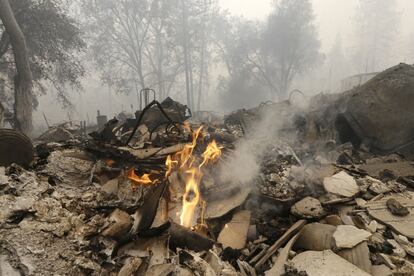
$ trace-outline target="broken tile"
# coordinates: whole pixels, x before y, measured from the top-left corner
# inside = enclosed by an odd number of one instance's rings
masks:
[[[336,230],[333,235],[333,237],[335,241],[336,246],[339,248],[352,248],[358,244],[368,239],[371,235],[371,233],[367,231],[360,229],[356,228],[355,226],[347,225],[339,225],[341,226],[337,226]]]
[[[218,238],[218,242],[222,244],[224,248],[226,247],[230,247],[234,249],[241,249],[245,247],[246,240],[248,231],[250,224],[250,219],[251,215],[250,211],[239,211],[233,215],[232,220],[228,223],[226,223],[223,229],[220,233]]]

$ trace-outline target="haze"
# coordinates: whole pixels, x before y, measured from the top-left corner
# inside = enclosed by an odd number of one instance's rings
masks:
[[[49,23],[53,30],[43,30],[31,22],[23,22],[23,30],[28,32],[28,44],[30,57],[34,65],[36,103],[32,121],[39,133],[47,127],[44,116],[51,125],[71,120],[95,123],[98,110],[110,118],[122,112],[134,113],[140,107],[138,91],[147,86],[156,90],[158,101],[168,96],[191,107],[193,111],[204,110],[226,113],[242,108],[249,108],[266,101],[280,101],[286,99],[292,90],[299,89],[307,97],[322,92],[336,93],[348,89],[354,75],[376,73],[402,62],[412,64],[414,57],[414,1],[406,0],[212,0],[173,0],[165,2],[127,0],[118,2],[113,0],[97,1],[55,1],[59,11],[70,20],[62,24]],[[123,4],[132,6],[121,11],[132,10],[131,15],[141,19],[151,27],[142,40],[143,53],[132,53],[124,48],[130,35],[116,29],[115,15],[124,16],[114,11]],[[4,52],[0,70],[6,88],[0,99],[9,109],[13,109],[11,69],[3,64],[10,64],[11,52]],[[30,33],[41,33],[56,36],[58,43],[51,45],[39,39],[31,39]],[[292,19],[307,27],[287,33],[286,28],[293,28]],[[292,62],[292,72],[283,72],[282,64]],[[288,49],[296,49],[296,60],[283,60],[291,55]],[[181,13],[181,6],[177,3],[188,3],[186,13]],[[153,13],[154,2],[164,13]],[[281,13],[276,3],[285,6],[286,14]],[[131,61],[131,56],[141,56],[140,60]],[[185,25],[181,19],[181,14],[187,16]],[[300,6],[288,8],[289,2]],[[28,6],[27,13],[35,16]],[[12,3],[17,6],[20,0]],[[141,14],[142,9],[149,9]]]

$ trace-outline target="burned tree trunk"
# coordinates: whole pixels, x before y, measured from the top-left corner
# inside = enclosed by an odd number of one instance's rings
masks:
[[[32,75],[29,64],[25,38],[22,31],[17,22],[8,0],[0,0],[0,18],[10,39],[13,50],[14,58],[16,66],[15,87],[14,121],[16,129],[20,130],[26,134],[30,134],[32,127]]]

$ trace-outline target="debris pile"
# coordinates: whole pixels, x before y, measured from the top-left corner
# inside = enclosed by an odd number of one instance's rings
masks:
[[[355,103],[346,96],[357,97],[381,85],[388,87],[387,80],[393,82],[393,88],[409,94],[405,87],[411,84],[411,79],[400,77],[400,83],[390,76],[408,76],[413,68],[407,65],[400,65],[384,72],[363,86],[346,94],[324,97],[317,109],[311,104],[309,109],[294,108],[290,102],[268,103],[251,110],[241,110],[226,116],[224,120],[211,116],[207,123],[189,118],[192,114],[186,107],[168,98],[162,104],[155,101],[136,114],[136,119],[113,119],[87,137],[83,131],[62,126],[45,134],[36,144],[36,155],[31,165],[8,164],[0,169],[0,274],[13,275],[290,275],[414,275],[414,163],[411,159],[408,140],[403,141],[404,150],[379,151],[375,138],[365,139],[349,124],[344,128]],[[225,167],[240,144],[268,114],[277,115],[279,135],[264,145],[258,166],[259,170],[247,183],[239,183],[238,176],[224,182],[219,169]],[[369,120],[369,127],[375,130],[374,121]],[[395,120],[393,132],[397,130],[399,122]],[[400,95],[394,100],[404,102]]]

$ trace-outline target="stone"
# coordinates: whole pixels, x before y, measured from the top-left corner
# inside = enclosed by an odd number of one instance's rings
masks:
[[[394,198],[391,198],[387,200],[386,204],[388,208],[393,215],[400,216],[406,216],[410,213],[407,207],[403,206],[399,201]]]
[[[295,204],[291,207],[291,213],[296,216],[300,218],[309,219],[317,219],[323,217],[326,213],[321,204],[320,201],[314,198],[310,197],[306,197]]]
[[[367,240],[371,235],[371,233],[365,230],[359,229],[354,226],[348,225],[339,225],[341,226],[337,226],[337,228],[333,235],[333,237],[335,241],[336,246],[339,248],[352,248],[362,242]]]
[[[305,271],[308,276],[320,276],[324,275],[347,276],[351,275],[356,276],[366,276],[370,275],[370,274],[362,270],[348,261],[334,253],[330,249],[325,251],[307,251],[299,254],[292,259],[292,266],[299,271]]]
[[[325,218],[326,223],[334,226],[342,225],[343,224],[341,218],[337,215],[330,215],[326,217]]]
[[[128,232],[132,225],[132,220],[131,216],[127,213],[119,209],[115,209],[110,215],[108,219],[107,223],[103,228],[102,235],[114,238],[120,237]]]
[[[343,197],[352,197],[359,193],[360,191],[359,187],[356,182],[354,178],[348,174],[346,172],[342,171],[330,177],[326,177],[323,182],[324,187],[327,192],[336,195]]]
[[[370,231],[371,233],[375,233],[376,232],[378,228],[378,224],[377,221],[373,220],[366,226],[366,229]]]

